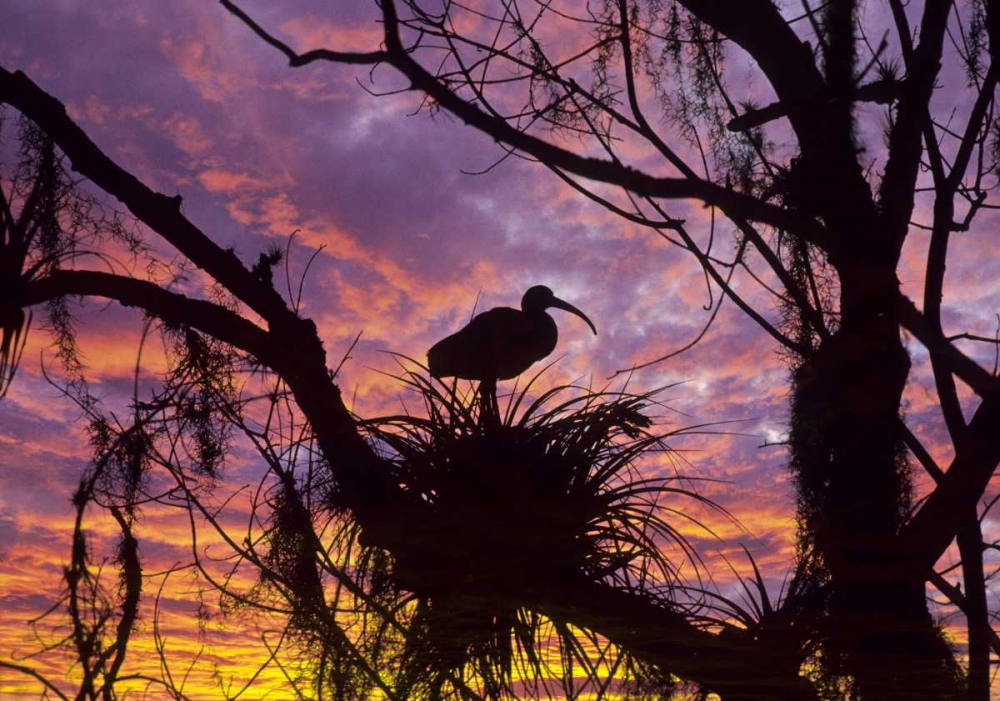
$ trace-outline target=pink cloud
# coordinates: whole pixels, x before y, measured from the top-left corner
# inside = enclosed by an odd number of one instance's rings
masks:
[[[179,148],[190,156],[205,156],[213,146],[213,139],[206,134],[199,120],[193,117],[183,115],[179,112],[175,112],[164,122],[164,126],[172,140],[176,143]]]
[[[301,53],[318,48],[326,48],[336,51],[367,52],[379,50],[383,35],[382,26],[371,21],[340,22],[312,15],[302,15],[287,20],[279,25],[279,30],[292,37],[293,43]]]

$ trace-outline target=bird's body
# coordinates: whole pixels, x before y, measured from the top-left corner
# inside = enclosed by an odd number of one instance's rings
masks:
[[[434,345],[428,353],[428,364],[431,375],[436,377],[451,376],[472,380],[505,380],[517,376],[533,363],[549,355],[555,347],[558,335],[554,320],[547,313],[530,314],[508,307],[499,307],[479,314],[464,328]],[[494,329],[500,329],[503,333],[494,333]]]
[[[580,311],[555,297],[547,287],[537,286],[530,289],[523,297],[521,310],[505,307],[497,307],[475,316],[468,325],[434,345],[427,353],[429,373],[435,377],[455,377],[489,383],[516,377],[534,363],[548,356],[556,346],[558,333],[555,321],[545,312],[545,308],[554,307],[564,309],[581,317],[596,331],[588,318]]]

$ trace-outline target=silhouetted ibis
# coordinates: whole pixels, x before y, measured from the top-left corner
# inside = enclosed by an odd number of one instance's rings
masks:
[[[581,317],[597,335],[596,327],[585,314],[571,304],[557,298],[548,287],[539,285],[529,288],[521,300],[521,310],[505,307],[493,308],[476,316],[465,327],[435,344],[427,353],[430,374],[435,377],[454,377],[479,381],[494,392],[496,380],[513,378],[552,352],[557,343],[558,333],[554,320],[544,311],[548,308],[562,309]]]

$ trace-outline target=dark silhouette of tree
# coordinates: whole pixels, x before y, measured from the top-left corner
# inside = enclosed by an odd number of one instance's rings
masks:
[[[463,415],[472,405],[412,377],[427,399],[430,423],[399,419],[394,431],[359,420],[346,409],[313,324],[271,285],[278,255],[267,254],[250,270],[182,215],[180,199],[155,193],[105,156],[67,116],[64,107],[21,74],[0,70],[0,100],[26,116],[72,166],[218,284],[221,299],[194,299],[126,269],[100,272],[76,266],[1,269],[5,309],[21,310],[78,296],[104,297],[144,310],[174,339],[172,370],[155,402],[136,402],[128,424],[110,422],[77,386],[74,396],[91,414],[97,455],[88,493],[114,504],[123,536],[118,634],[104,645],[115,605],[79,554],[67,579],[77,658],[90,674],[82,698],[112,695],[135,593],[129,511],[151,464],[167,471],[192,513],[225,534],[205,500],[230,429],[255,442],[274,479],[258,502],[267,519],[257,540],[229,541],[242,565],[260,572],[260,586],[249,593],[212,581],[235,605],[286,613],[290,640],[305,654],[318,685],[334,697],[546,695],[549,670],[536,657],[546,629],[575,664],[595,664],[574,650],[584,629],[606,663],[635,683],[633,694],[664,695],[681,683],[729,699],[857,697],[863,699],[989,699],[991,657],[1000,653],[987,604],[980,505],[1000,459],[998,379],[957,345],[996,342],[974,331],[947,336],[942,323],[944,277],[951,233],[973,230],[995,184],[999,132],[993,99],[1000,74],[1000,10],[992,0],[884,4],[893,29],[873,44],[863,4],[844,0],[781,9],[769,0],[604,1],[573,10],[507,0],[484,12],[458,4],[384,0],[372,9],[384,30],[381,45],[361,54],[327,46],[298,53],[228,0],[225,8],[297,67],[321,61],[393,67],[432,111],[444,110],[494,139],[507,153],[533,157],[582,195],[691,253],[722,301],[733,302],[782,346],[791,374],[790,466],[798,489],[799,561],[785,596],[773,602],[758,574],[746,581],[750,604],[742,606],[674,579],[671,561],[655,555],[673,531],[669,521],[645,523],[616,560],[614,547],[634,523],[625,517],[613,528],[581,516],[546,524],[550,537],[583,544],[555,566],[535,568],[530,582],[513,576],[519,564],[437,557],[435,538],[464,553],[461,535],[485,533],[486,506],[469,500],[482,489],[499,489],[483,456],[511,450],[514,462],[541,460],[530,429],[540,423],[586,434],[584,464],[552,469],[564,479],[537,493],[540,513],[572,513],[565,498],[603,492],[591,476],[623,435],[644,448],[651,437],[630,398],[522,425],[506,438],[479,434]],[[904,330],[927,350],[955,457],[946,469],[936,464],[906,425],[900,403],[912,366],[902,338]],[[927,606],[927,581],[966,614],[969,661],[961,666]],[[897,272],[904,243],[914,228],[930,232],[921,305],[901,294]],[[749,61],[757,68],[766,105],[755,105],[731,87],[730,70]],[[714,212],[707,232],[670,213],[677,200],[698,200]],[[953,587],[933,567],[957,539],[964,585]],[[4,359],[12,358],[23,324],[16,312],[0,310]],[[938,104],[943,65],[964,72],[963,98]],[[541,38],[553,29],[582,39],[572,54],[552,54]],[[731,284],[737,274],[758,282],[772,303],[756,307]],[[914,460],[934,478],[935,488],[917,504],[911,495]],[[239,388],[260,381],[271,409],[260,420]],[[441,449],[485,467],[477,475],[448,473]],[[662,165],[640,171],[624,156],[640,147]],[[966,421],[957,382],[969,386],[979,402]],[[629,486],[602,516],[632,510]],[[862,118],[869,103],[885,105],[875,126]],[[465,522],[441,504],[472,504]],[[459,592],[445,586],[464,575],[476,583]],[[714,242],[723,227],[733,238],[725,252]],[[928,204],[929,222],[914,217],[918,203]],[[348,634],[341,611],[361,621]],[[533,688],[513,685],[521,675],[535,680]],[[566,433],[536,439],[551,447]],[[512,413],[494,431],[516,426]],[[444,447],[441,436],[463,439]]]

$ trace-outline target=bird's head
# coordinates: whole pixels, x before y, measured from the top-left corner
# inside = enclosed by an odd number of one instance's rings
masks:
[[[541,312],[548,308],[556,308],[564,310],[576,315],[585,321],[596,335],[596,328],[589,318],[581,311],[572,305],[556,297],[549,287],[538,285],[528,289],[522,298],[521,307],[524,312]]]

